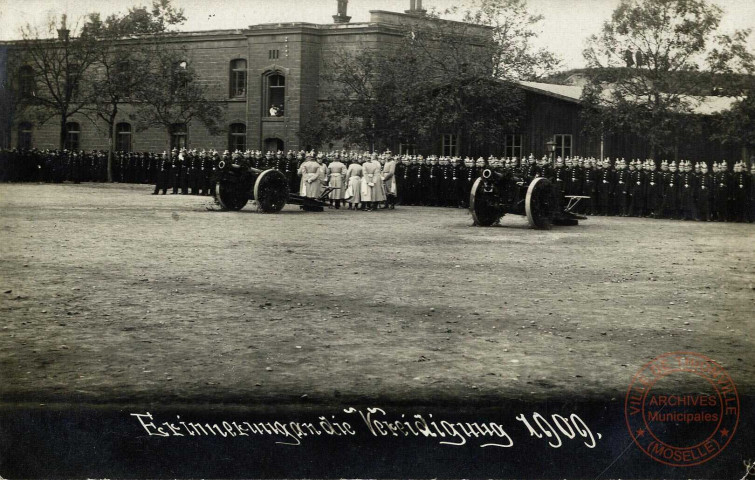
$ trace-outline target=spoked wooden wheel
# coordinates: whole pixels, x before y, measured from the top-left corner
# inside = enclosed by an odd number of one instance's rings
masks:
[[[215,194],[215,202],[224,210],[239,211],[248,203],[248,191],[237,183],[217,181],[216,183]]]
[[[254,186],[254,197],[261,211],[267,213],[277,213],[284,207],[288,199],[289,193],[289,187],[288,180],[283,173],[274,169],[270,169],[262,172],[258,177]]]
[[[474,224],[480,226],[490,226],[496,223],[503,217],[504,213],[497,204],[497,197],[494,191],[488,192],[485,191],[485,179],[479,177],[473,184],[470,194],[469,208],[474,220]]]
[[[537,177],[530,184],[527,191],[525,201],[525,211],[530,226],[537,229],[550,229],[553,223],[557,208],[557,200],[555,194],[555,189],[551,183],[546,179],[542,177]]]

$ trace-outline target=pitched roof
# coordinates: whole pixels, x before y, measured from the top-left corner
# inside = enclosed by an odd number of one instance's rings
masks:
[[[580,103],[582,94],[582,86],[562,85],[537,82],[521,81],[516,82],[526,90],[542,94],[574,103]],[[734,97],[709,96],[686,96],[685,99],[690,101],[693,113],[703,115],[709,115],[730,109],[734,103],[741,99]]]

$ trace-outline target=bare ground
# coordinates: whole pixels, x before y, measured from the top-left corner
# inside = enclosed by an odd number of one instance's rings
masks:
[[[243,212],[207,211],[207,197],[149,195],[149,186],[92,184],[68,185],[0,185],[0,398],[7,402],[302,402],[328,403],[365,399],[389,402],[484,402],[504,398],[571,396],[623,397],[632,375],[651,358],[667,351],[690,350],[708,355],[728,369],[742,394],[755,392],[755,352],[752,339],[755,314],[755,225],[596,217],[574,227],[541,232],[528,229],[524,217],[506,217],[501,228],[473,228],[466,210],[400,206],[396,211],[304,213],[291,206],[275,216],[256,213],[249,205]]]

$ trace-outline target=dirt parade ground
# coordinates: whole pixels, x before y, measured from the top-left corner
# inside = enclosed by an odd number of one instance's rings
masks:
[[[240,212],[208,211],[209,198],[177,195],[152,196],[149,185],[0,185],[0,306],[3,318],[0,337],[0,397],[6,402],[288,402],[339,403],[362,399],[388,402],[453,403],[566,395],[623,397],[632,375],[651,358],[669,351],[695,351],[714,359],[728,370],[741,392],[752,394],[755,383],[755,307],[755,225],[593,217],[576,227],[558,227],[546,232],[530,230],[523,217],[507,216],[499,227],[475,228],[467,210],[400,206],[394,211],[354,212],[341,209],[309,214],[290,206],[278,215],[259,214],[250,205]]]

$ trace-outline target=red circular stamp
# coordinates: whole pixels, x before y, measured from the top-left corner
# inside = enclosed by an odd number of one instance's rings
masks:
[[[658,462],[672,466],[692,466],[702,464],[719,454],[730,442],[734,434],[739,420],[740,404],[736,388],[729,374],[715,361],[698,353],[688,352],[672,352],[658,356],[643,366],[634,376],[626,394],[625,405],[625,416],[628,429],[634,441],[643,452]]]

